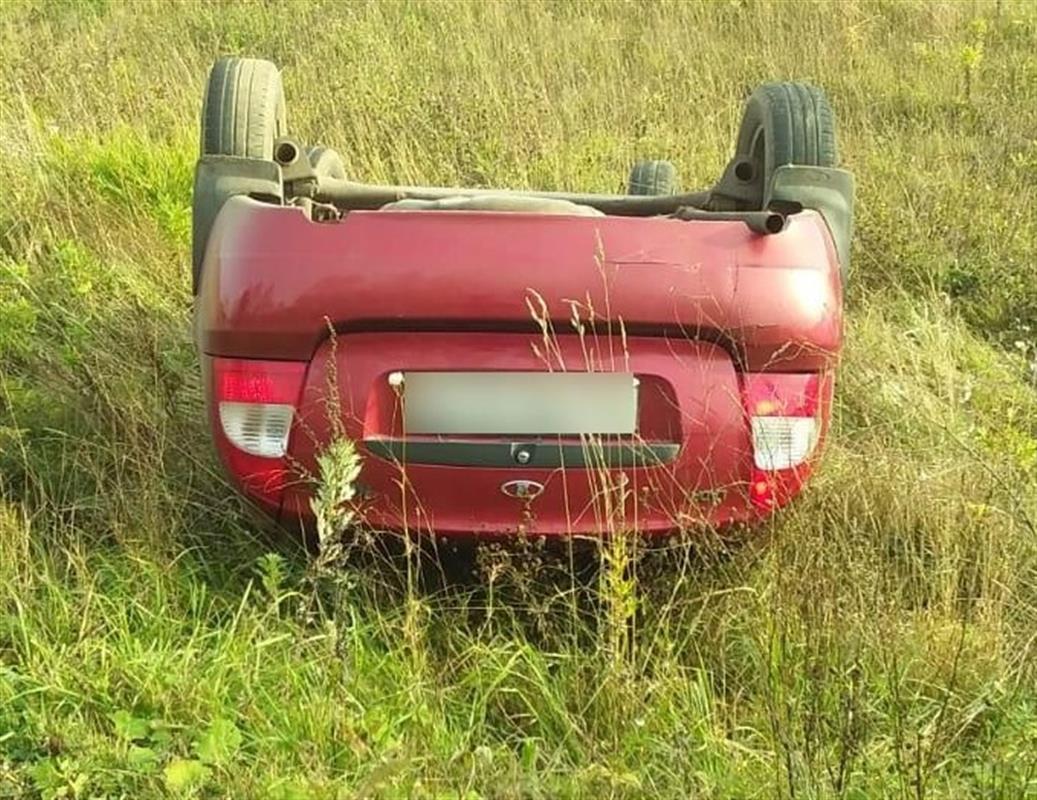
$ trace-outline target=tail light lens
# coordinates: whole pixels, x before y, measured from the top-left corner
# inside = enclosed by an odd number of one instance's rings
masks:
[[[231,443],[246,453],[266,458],[281,458],[286,454],[289,432],[294,410],[293,405],[283,404],[259,404],[225,401],[220,401],[219,406],[219,415],[223,432]]]
[[[827,374],[802,374],[762,373],[745,376],[745,396],[752,437],[753,465],[749,495],[754,506],[765,511],[784,505],[799,491],[809,474],[811,459],[822,437],[824,423],[823,412],[829,402],[831,382]]]
[[[306,363],[213,358],[213,408],[217,448],[232,476],[252,498],[272,508],[279,506],[288,473],[287,454],[292,423],[302,390],[306,367]]]
[[[819,421],[815,417],[765,416],[756,416],[751,419],[752,436],[755,468],[768,471],[787,469],[801,465],[812,453],[817,443],[819,431]]]

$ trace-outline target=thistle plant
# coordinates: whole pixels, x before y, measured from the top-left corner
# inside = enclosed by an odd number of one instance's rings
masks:
[[[318,475],[317,486],[310,504],[316,519],[317,531],[321,552],[331,558],[333,552],[341,548],[341,533],[355,520],[355,511],[351,504],[356,495],[356,481],[361,468],[361,460],[353,442],[344,436],[332,441],[317,457]]]

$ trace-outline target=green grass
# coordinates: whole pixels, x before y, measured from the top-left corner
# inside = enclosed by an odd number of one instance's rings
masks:
[[[16,0],[0,7],[0,140],[5,158],[0,223],[0,798],[678,797],[1037,798],[1037,280],[1037,12],[1026,2],[758,2],[179,4]],[[341,568],[311,562],[244,509],[210,457],[189,325],[189,196],[202,82],[218,53],[262,54],[284,66],[291,128],[305,140],[333,144],[358,179],[617,190],[636,156],[672,157],[690,187],[711,182],[729,155],[741,99],[761,79],[804,78],[825,86],[840,117],[843,158],[859,177],[859,205],[845,357],[832,442],[812,490],[749,545],[728,554],[702,540],[636,558],[637,584],[627,579],[628,552],[607,548],[598,578],[531,544],[480,552],[471,577],[443,579],[436,564],[365,549]]]

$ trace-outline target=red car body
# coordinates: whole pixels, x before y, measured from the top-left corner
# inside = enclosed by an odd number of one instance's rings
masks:
[[[740,221],[471,211],[353,211],[330,223],[313,222],[299,209],[234,196],[221,209],[207,242],[195,313],[196,337],[202,354],[211,422],[218,451],[232,479],[264,510],[290,524],[310,522],[313,485],[299,476],[317,473],[316,456],[337,431],[356,441],[362,460],[359,518],[372,528],[455,534],[593,534],[621,528],[663,534],[699,523],[717,526],[761,520],[797,495],[819,455],[830,414],[834,373],[842,338],[842,287],[835,243],[820,212],[793,213],[782,233],[760,236]],[[400,377],[410,373],[617,372],[633,374],[636,382],[636,434],[594,437],[554,434],[411,435],[402,427]],[[219,410],[226,402],[288,408],[291,422],[284,454],[257,455],[234,445]],[[797,437],[807,430],[795,458],[774,460],[759,452],[763,436]]]

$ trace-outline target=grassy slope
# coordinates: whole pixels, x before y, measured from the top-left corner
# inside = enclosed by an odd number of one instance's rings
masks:
[[[45,3],[20,1],[0,7],[0,142],[5,155],[0,256],[0,797],[208,796],[314,798],[365,795],[429,797],[1037,796],[1037,400],[1025,377],[1036,350],[1037,12],[1028,3],[763,3],[350,5]],[[728,156],[740,99],[755,82],[774,77],[809,78],[827,87],[840,116],[844,158],[860,177],[860,201],[847,355],[833,445],[813,492],[775,523],[767,546],[720,559],[680,550],[645,564],[636,635],[622,636],[631,598],[622,579],[583,589],[536,553],[486,553],[479,585],[428,588],[398,564],[318,576],[295,551],[277,550],[218,477],[208,454],[188,324],[188,204],[201,84],[211,59],[223,52],[263,54],[284,65],[291,127],[304,138],[337,144],[355,175],[368,179],[616,190],[635,156],[672,156],[690,185],[708,183]]]

